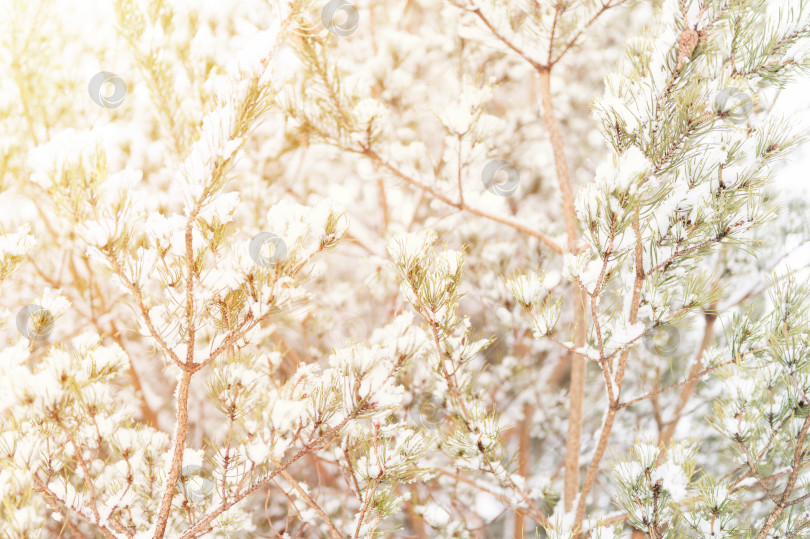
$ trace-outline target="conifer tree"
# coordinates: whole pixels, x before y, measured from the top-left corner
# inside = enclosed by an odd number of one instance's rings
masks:
[[[779,95],[810,68],[810,6],[806,0],[408,0],[393,3],[352,0],[115,0],[97,5],[76,0],[7,0],[0,22],[0,328],[0,537],[117,538],[320,537],[771,538],[810,537],[810,315],[808,198],[785,192],[780,161],[803,142],[801,126],[779,114]]]

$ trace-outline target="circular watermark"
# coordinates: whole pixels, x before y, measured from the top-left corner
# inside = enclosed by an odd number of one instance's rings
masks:
[[[751,96],[747,93],[737,88],[731,87],[727,87],[720,91],[717,95],[714,102],[714,109],[721,117],[732,123],[737,124],[745,122],[753,109],[754,104]]]
[[[265,267],[270,267],[274,264],[284,259],[287,253],[287,247],[282,238],[270,232],[265,231],[258,234],[252,238],[249,244],[249,254],[251,258],[257,265]],[[270,249],[269,253],[265,254],[265,249]]]
[[[111,72],[102,71],[93,76],[90,80],[88,87],[88,91],[92,100],[98,105],[105,108],[116,108],[122,104],[127,92],[127,86],[123,79]],[[111,86],[112,92],[102,92],[103,88]]]
[[[359,24],[359,12],[352,3],[346,0],[330,0],[323,8],[321,12],[321,20],[325,28],[333,34],[340,36],[347,36],[353,33],[357,28]]]
[[[482,172],[482,180],[483,184],[487,190],[496,195],[504,197],[508,197],[515,193],[519,185],[520,177],[518,170],[509,162],[502,160],[494,160],[487,163]]]
[[[642,339],[644,346],[652,353],[660,357],[671,357],[677,352],[680,341],[680,333],[678,329],[673,327],[659,329],[645,335]]]
[[[368,326],[360,316],[353,315],[346,318],[340,323],[333,325],[330,331],[330,337],[332,341],[332,346],[336,347],[342,345],[347,342],[358,342],[366,338],[368,330]]]
[[[424,394],[418,396],[411,404],[409,411],[412,420],[420,427],[431,429],[435,429],[440,425],[444,418],[444,400],[433,394]]]
[[[177,484],[180,491],[187,500],[195,502],[202,501],[210,495],[214,488],[214,482],[208,476],[207,472],[201,466],[195,465],[187,465],[182,468]]]
[[[17,314],[16,319],[16,323],[19,333],[23,336],[32,341],[46,341],[54,329],[54,318],[49,310],[33,303],[22,308]]]

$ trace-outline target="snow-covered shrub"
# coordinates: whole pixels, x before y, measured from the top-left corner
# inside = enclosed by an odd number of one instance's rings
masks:
[[[775,105],[779,93],[809,67],[810,7],[805,0],[511,0],[245,0],[241,2],[173,0],[8,0],[0,20],[0,316],[5,342],[0,354],[0,536],[11,537],[197,538],[202,537],[809,537],[810,529],[810,290],[807,285],[808,199],[783,192],[777,162],[802,139]]]

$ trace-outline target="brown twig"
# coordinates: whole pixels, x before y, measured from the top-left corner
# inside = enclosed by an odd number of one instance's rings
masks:
[[[715,301],[704,315],[705,324],[703,337],[687,380],[680,384],[683,388],[679,396],[679,400],[674,413],[674,417],[665,429],[659,441],[662,446],[666,447],[672,438],[686,406],[694,392],[700,379],[705,375],[719,367],[701,369],[703,356],[714,339],[714,326],[717,316],[715,312],[717,304]]]
[[[769,515],[765,523],[757,535],[755,539],[764,539],[785,508],[789,506],[789,498],[794,488],[801,469],[802,460],[805,456],[804,445],[805,440],[810,429],[810,415],[808,415],[803,423],[802,427],[797,437],[796,449],[794,450],[792,472],[789,477],[781,498]]]
[[[557,243],[548,237],[521,224],[511,220],[471,207],[464,203],[455,201],[432,188],[408,176],[384,159],[372,149],[368,148],[364,148],[361,150],[349,150],[366,156],[373,160],[377,165],[387,170],[396,176],[396,177],[417,188],[450,206],[508,226],[537,239],[555,252],[560,254],[564,251]]]

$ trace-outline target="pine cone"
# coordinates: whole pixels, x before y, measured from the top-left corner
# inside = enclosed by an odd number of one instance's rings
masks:
[[[685,60],[691,57],[699,41],[699,35],[697,31],[688,27],[683,30],[678,39],[679,48],[677,66],[677,71],[681,71]]]

